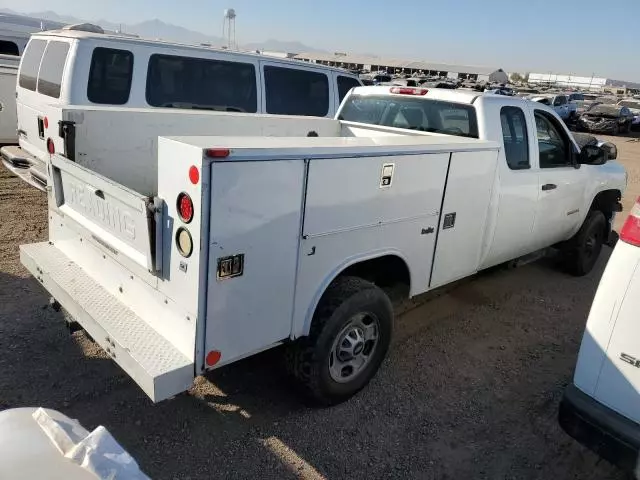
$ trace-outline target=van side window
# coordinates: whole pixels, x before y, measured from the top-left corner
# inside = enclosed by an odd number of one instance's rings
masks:
[[[189,57],[155,54],[150,57],[147,75],[146,98],[148,104],[155,107],[216,110],[220,111],[253,113],[257,112],[257,93],[256,72],[253,64]]]
[[[360,82],[355,78],[338,75],[337,78],[337,82],[339,97],[339,102],[343,102],[342,101],[351,88],[357,87],[361,86]]]
[[[127,103],[129,98],[132,80],[133,68],[133,55],[131,51],[98,47],[93,50],[88,82],[87,93],[88,100],[97,104],[122,105]]]
[[[37,92],[54,98],[59,98],[61,88],[63,73],[69,48],[69,44],[64,42],[50,41],[47,46],[41,64],[37,85]]]
[[[20,55],[18,46],[15,42],[4,40],[0,40],[0,54],[18,56]]]
[[[47,42],[44,40],[31,40],[28,44],[21,60],[19,83],[19,86],[26,89],[34,91],[36,90],[37,79],[41,61],[46,47]]]
[[[264,66],[266,101],[266,112],[272,114],[277,114],[325,117],[329,110],[329,84],[327,74],[298,69],[272,66]]]
[[[520,108],[511,106],[501,107],[500,114],[505,156],[509,168],[513,170],[529,169],[530,167],[528,138],[526,122],[524,113]]]
[[[535,117],[537,136],[539,151],[539,163],[541,168],[565,167],[572,165],[572,155],[571,150],[572,146],[570,141],[561,128],[554,120],[553,117],[542,111],[536,110]]]

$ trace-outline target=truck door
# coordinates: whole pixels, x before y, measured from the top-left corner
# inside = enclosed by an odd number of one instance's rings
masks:
[[[576,155],[575,147],[566,130],[554,116],[542,110],[533,109],[536,129],[536,151],[538,159],[539,182],[538,199],[534,227],[534,243],[536,249],[546,247],[570,237],[578,227],[585,212],[581,211],[584,194],[586,169],[575,167]]]
[[[488,221],[493,223],[493,233],[488,252],[480,267],[484,268],[507,261],[532,251],[533,240],[532,235],[538,195],[538,174],[534,167],[533,155],[535,140],[530,133],[532,129],[528,127],[527,114],[521,107],[521,102],[504,106],[503,102],[499,104],[485,104],[485,116],[495,118],[499,115],[501,121],[499,125],[495,122],[489,122],[487,128],[499,128],[500,131],[487,131],[487,138],[502,139],[503,145],[498,161],[498,186],[492,200],[492,209],[497,213]]]

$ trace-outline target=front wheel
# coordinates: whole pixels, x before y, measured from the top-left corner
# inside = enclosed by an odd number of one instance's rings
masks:
[[[300,384],[309,398],[316,404],[327,406],[345,401],[366,386],[376,373],[386,355],[391,339],[393,327],[393,311],[390,299],[380,288],[369,282],[357,277],[340,277],[330,285],[320,301],[314,315],[309,336],[301,339],[289,347],[287,358],[288,369]]]
[[[593,268],[600,254],[605,238],[606,219],[603,213],[600,211],[591,210],[588,214],[583,224],[580,229],[573,238],[569,240],[563,250],[564,264],[568,272],[576,276],[582,276],[588,274]]]

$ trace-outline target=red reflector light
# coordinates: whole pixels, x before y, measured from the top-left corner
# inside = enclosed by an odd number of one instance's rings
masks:
[[[50,138],[48,138],[46,144],[48,153],[52,155],[55,153],[55,146],[53,140]]]
[[[200,176],[198,168],[195,166],[191,166],[189,170],[189,178],[192,184],[197,184],[199,181]]]
[[[415,88],[411,87],[393,87],[390,89],[390,93],[396,94],[413,95],[422,96],[428,94],[428,89]]]
[[[219,362],[221,358],[221,352],[217,351],[211,351],[207,354],[206,358],[206,362],[208,366],[213,366]]]
[[[46,117],[44,117],[43,122],[44,128],[47,129],[48,129],[48,118]]]
[[[225,158],[229,156],[230,154],[230,150],[228,149],[216,148],[212,148],[210,149],[206,149],[205,151],[205,155],[210,158]]]
[[[620,240],[635,246],[640,246],[640,196],[638,198],[625,222],[620,233]]]
[[[183,192],[178,195],[177,204],[177,210],[181,220],[186,223],[190,223],[193,218],[194,214],[194,208],[193,203],[189,195]]]

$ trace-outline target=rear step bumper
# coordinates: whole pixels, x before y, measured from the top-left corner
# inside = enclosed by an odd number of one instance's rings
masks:
[[[18,146],[5,146],[0,149],[0,155],[3,163],[8,170],[29,184],[45,192],[47,182],[46,166],[42,161],[31,155]]]
[[[53,244],[44,242],[20,246],[20,258],[22,263],[69,313],[142,389],[155,403],[187,390],[191,386],[194,376],[194,362],[183,354],[166,338],[158,333],[92,278]]]

